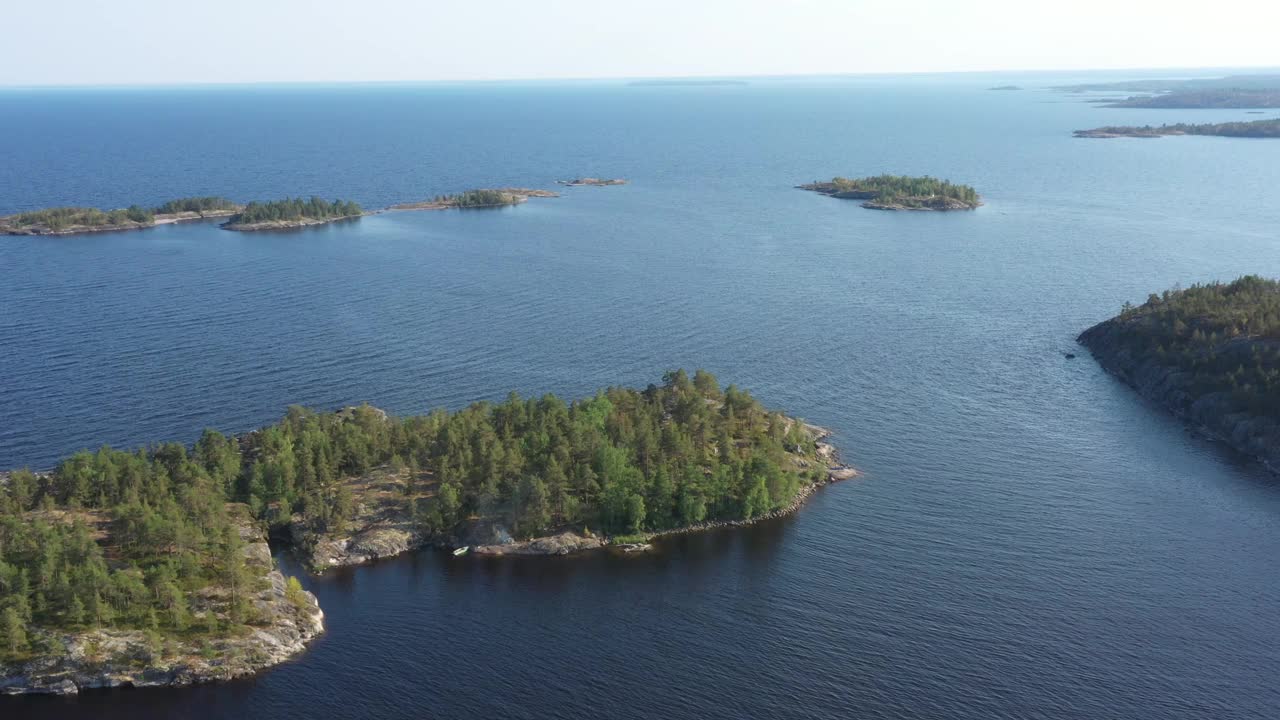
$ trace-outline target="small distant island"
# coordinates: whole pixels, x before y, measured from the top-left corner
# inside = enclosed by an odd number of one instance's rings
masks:
[[[987,89],[994,91],[1016,91],[1024,89],[1019,86],[1015,85],[1002,85],[989,88]]]
[[[435,545],[456,555],[562,555],[590,551],[643,552],[655,536],[753,522],[794,511],[820,486],[856,476],[826,440],[829,432],[763,406],[746,391],[721,385],[711,373],[676,370],[643,389],[611,388],[570,403],[552,395],[475,403],[461,410],[398,418],[365,404],[323,414],[293,406],[279,423],[236,437],[207,429],[193,446],[167,442],[130,452],[104,447],[71,455],[49,472],[0,472],[0,694],[39,693],[66,694],[99,687],[181,685],[241,676],[286,660],[324,629],[316,597],[275,569],[266,540],[270,536],[317,572]]]
[[[1158,126],[1106,126],[1089,130],[1076,130],[1074,136],[1080,138],[1115,138],[1122,137],[1145,138],[1155,138],[1164,136],[1195,135],[1248,138],[1280,138],[1280,119],[1266,119],[1253,121],[1204,124],[1165,124]]]
[[[556,183],[567,186],[593,186],[598,187],[622,185],[627,184],[627,180],[618,178],[612,179],[604,179],[592,177],[581,177],[570,180],[560,180]]]
[[[1140,307],[1126,303],[1118,315],[1083,332],[1077,340],[1089,350],[1102,366],[1144,396],[1244,454],[1260,459],[1271,471],[1280,472],[1280,282],[1247,275],[1231,283],[1212,283],[1150,295]]]
[[[464,209],[497,208],[525,203],[530,198],[551,198],[558,197],[557,193],[546,190],[523,188],[499,188],[497,189],[475,189],[455,194],[441,195],[431,200],[411,203],[404,203],[390,206],[388,210],[440,210],[453,208]]]
[[[308,199],[292,198],[267,202],[251,202],[220,226],[224,229],[235,231],[249,231],[282,230],[329,223],[362,217],[365,213],[359,204],[351,201],[337,200],[331,202],[315,196]]]
[[[694,78],[659,78],[655,79],[635,80],[626,83],[630,86],[643,87],[699,87],[722,86],[741,86],[749,84],[747,81],[739,79]]]
[[[68,207],[49,208],[0,217],[0,235],[63,235],[143,229],[158,225],[232,216],[243,209],[241,205],[220,197],[192,197],[169,201],[159,207],[148,209],[133,205],[127,208],[104,211],[96,208]]]
[[[971,210],[982,205],[981,198],[973,187],[954,183],[927,176],[919,177],[882,175],[857,179],[837,177],[828,182],[817,181],[796,187],[837,198],[864,200],[862,207],[873,209],[899,211],[938,211]]]

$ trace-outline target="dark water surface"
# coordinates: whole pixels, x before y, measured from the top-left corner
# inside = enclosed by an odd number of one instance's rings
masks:
[[[62,203],[113,206],[203,193],[246,199],[312,192],[378,206],[476,186],[539,185],[581,174],[630,177],[628,187],[567,189],[562,197],[495,212],[392,213],[306,232],[246,236],[199,224],[96,237],[0,238],[0,466],[46,467],[77,448],[194,438],[204,426],[239,432],[277,419],[291,402],[326,408],[365,400],[400,414],[543,390],[576,397],[608,384],[648,384],[670,367],[705,367],[773,405],[834,429],[845,455],[866,477],[821,491],[797,516],[747,529],[670,539],[652,556],[499,561],[421,553],[308,581],[327,613],[329,631],[305,656],[252,680],[189,689],[92,692],[75,699],[0,699],[0,717],[507,718],[1272,718],[1280,716],[1280,486],[1249,463],[1191,435],[1082,358],[1065,360],[1076,333],[1157,289],[1255,272],[1280,276],[1280,142],[1201,138],[1077,141],[1069,131],[1094,125],[1250,119],[1238,111],[1103,110],[1045,91],[987,93],[991,78],[770,82],[721,87],[631,87],[607,84],[0,92],[0,213]],[[885,213],[791,189],[799,181],[882,172],[929,173],[975,184],[989,204],[968,215]]]

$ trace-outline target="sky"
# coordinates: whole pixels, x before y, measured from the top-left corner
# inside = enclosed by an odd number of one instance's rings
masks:
[[[5,0],[0,10],[0,86],[287,82],[424,81],[942,72],[1012,70],[1280,66],[1275,28],[1280,27],[1280,1],[1237,0],[1219,5],[1183,0],[901,0],[219,0]]]

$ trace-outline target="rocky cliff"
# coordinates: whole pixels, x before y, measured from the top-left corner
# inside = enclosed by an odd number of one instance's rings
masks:
[[[1248,412],[1227,392],[1198,392],[1191,375],[1178,367],[1163,364],[1154,355],[1134,351],[1126,341],[1133,332],[1136,323],[1147,322],[1145,317],[1112,318],[1090,328],[1078,336],[1078,342],[1090,350],[1102,367],[1136,390],[1139,394],[1187,421],[1198,430],[1229,445],[1236,450],[1257,459],[1274,472],[1280,472],[1280,426],[1271,419]],[[1256,345],[1275,341],[1236,336],[1219,344],[1212,352],[1221,357],[1239,355],[1243,363],[1252,357]]]

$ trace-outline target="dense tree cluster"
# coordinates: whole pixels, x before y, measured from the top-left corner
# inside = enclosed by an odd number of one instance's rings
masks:
[[[0,656],[29,651],[28,625],[66,629],[108,625],[171,632],[210,631],[253,620],[246,599],[252,581],[237,528],[253,517],[277,523],[299,518],[320,532],[341,532],[352,513],[351,479],[384,465],[408,469],[405,498],[426,531],[445,536],[469,518],[493,519],[525,537],[562,527],[592,527],[616,534],[663,529],[714,519],[751,519],[790,503],[802,487],[825,476],[804,424],[763,408],[751,395],[732,386],[722,390],[711,373],[675,371],[644,390],[611,388],[570,404],[553,395],[523,399],[513,393],[502,403],[479,402],[453,413],[442,411],[396,419],[368,405],[325,414],[292,406],[280,422],[237,438],[207,429],[192,448],[173,442],[131,452],[108,449],[75,453],[49,473],[13,472],[0,482]],[[212,584],[228,590],[217,612],[197,611],[191,599]]]
[[[197,197],[183,198],[169,201],[155,208],[154,213],[159,214],[177,214],[187,212],[202,213],[239,210],[240,205],[223,197],[211,196]]]
[[[35,627],[71,631],[95,627],[144,629],[156,636],[179,633],[221,633],[233,626],[256,620],[249,598],[258,580],[247,564],[239,528],[250,521],[247,507],[230,505],[198,455],[192,456],[181,444],[166,444],[147,451],[123,452],[104,447],[95,453],[81,452],[60,463],[53,473],[37,475],[23,469],[9,474],[0,487],[0,660],[40,651],[41,635],[30,632]],[[207,595],[198,591],[216,585],[221,595]]]
[[[50,208],[17,214],[0,220],[0,225],[16,229],[45,227],[52,231],[58,231],[76,227],[85,227],[94,228],[130,224],[130,223],[148,225],[154,222],[154,213],[136,205],[127,208],[105,211],[94,208],[64,207]]]
[[[456,194],[440,196],[436,201],[453,207],[462,208],[488,207],[517,204],[523,201],[522,197],[513,193],[492,189],[475,189]]]
[[[231,218],[231,224],[246,224],[330,219],[362,215],[363,211],[360,205],[351,201],[335,200],[331,202],[315,196],[308,199],[295,198],[266,202],[251,202],[239,213]]]
[[[447,533],[468,516],[500,519],[524,537],[567,525],[586,525],[617,533],[666,528],[712,519],[751,518],[788,504],[802,485],[822,476],[815,461],[808,472],[795,465],[795,457],[813,458],[813,445],[800,424],[765,410],[747,393],[731,387],[722,392],[713,376],[700,370],[691,380],[682,370],[667,374],[664,384],[640,391],[615,387],[569,405],[554,395],[524,400],[513,394],[503,404],[477,403],[459,411],[391,420],[367,406],[335,414],[318,414],[294,407],[281,423],[249,435],[238,471],[230,448],[204,453],[218,458],[229,497],[245,500],[266,514],[297,511],[321,530],[346,521],[351,500],[341,479],[386,463],[423,471],[411,477],[430,478],[433,492],[418,512],[430,532]]]
[[[1150,295],[1146,303],[1137,307],[1126,304],[1116,321],[1123,330],[1121,340],[1129,350],[1139,357],[1151,357],[1162,364],[1175,366],[1192,375],[1194,394],[1226,393],[1239,410],[1280,420],[1280,282],[1247,275],[1229,284],[1212,283]]]

